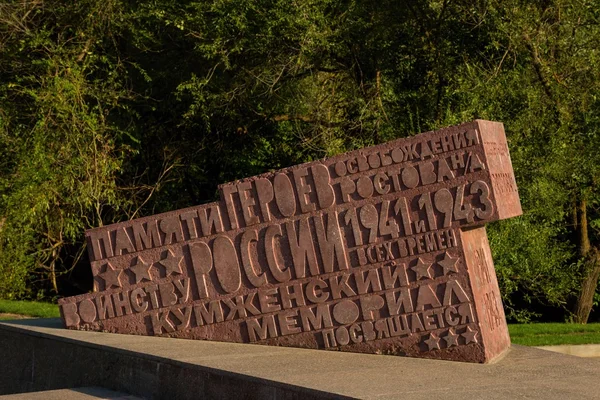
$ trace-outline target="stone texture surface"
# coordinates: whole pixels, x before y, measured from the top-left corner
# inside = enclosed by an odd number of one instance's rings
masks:
[[[562,400],[567,399],[597,399],[600,392],[600,359],[582,358],[514,345],[503,357],[490,364],[456,363],[444,361],[340,352],[331,352],[279,347],[114,334],[63,329],[59,320],[28,320],[0,323],[0,344],[5,368],[0,376],[0,394],[88,386],[100,386],[149,399],[270,399],[409,399],[413,400],[518,399]]]
[[[485,229],[485,223],[522,214],[502,123],[478,120],[470,123],[423,134],[221,185],[221,201],[94,229],[86,233],[96,292],[59,300],[65,327],[110,332],[349,351],[478,362],[487,362],[502,354],[510,344]]]

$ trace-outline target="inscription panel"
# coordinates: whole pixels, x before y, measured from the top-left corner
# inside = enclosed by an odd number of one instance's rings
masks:
[[[471,277],[471,285],[477,314],[480,321],[483,335],[492,339],[487,345],[485,350],[489,357],[497,354],[510,345],[510,338],[506,323],[496,276],[494,271],[491,253],[484,226],[476,229],[461,232],[467,268]]]
[[[486,222],[521,214],[502,124],[480,120],[388,143],[222,185],[220,201],[91,230],[86,233],[96,292],[59,300],[65,327],[125,333],[278,345],[483,362],[499,355],[510,343],[489,347],[494,335],[506,328],[487,240],[464,233],[480,231]],[[503,201],[509,195],[509,208]]]

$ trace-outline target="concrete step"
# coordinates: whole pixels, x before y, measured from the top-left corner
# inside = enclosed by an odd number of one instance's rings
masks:
[[[589,357],[600,358],[600,344],[584,344],[580,345],[565,345],[543,346],[536,347],[539,349],[561,353],[575,356],[580,357]]]
[[[487,365],[386,356],[202,341],[65,330],[58,319],[5,321],[0,323],[0,349],[2,356],[0,376],[0,394],[68,388],[98,386],[150,399],[329,399],[333,398],[386,399],[441,399],[448,400],[483,399],[487,400],[520,398],[552,400],[600,398],[600,359],[582,358],[514,345],[502,360]]]

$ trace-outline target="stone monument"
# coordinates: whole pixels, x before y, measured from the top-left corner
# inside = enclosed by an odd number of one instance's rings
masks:
[[[61,315],[67,328],[134,334],[396,355],[488,363],[511,346],[485,228],[486,222],[518,216],[522,213],[502,123],[478,120],[469,123],[415,136],[221,185],[220,201],[98,228],[86,233],[94,280],[95,292],[59,300]]]

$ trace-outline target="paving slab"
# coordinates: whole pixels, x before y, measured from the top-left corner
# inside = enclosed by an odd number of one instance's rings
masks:
[[[600,344],[583,344],[579,345],[563,345],[541,346],[537,346],[537,348],[544,350],[567,354],[579,357],[600,357]]]
[[[29,391],[61,388],[40,386],[60,385],[64,387],[100,386],[147,398],[227,398],[266,399],[345,398],[374,399],[502,399],[513,398],[536,399],[598,399],[600,395],[600,359],[584,358],[515,345],[499,360],[491,364],[476,364],[400,357],[241,344],[66,330],[58,319],[39,319],[35,320],[5,321],[0,324],[0,345],[7,370],[0,374],[0,392],[30,385]],[[19,383],[11,386],[6,380]]]

